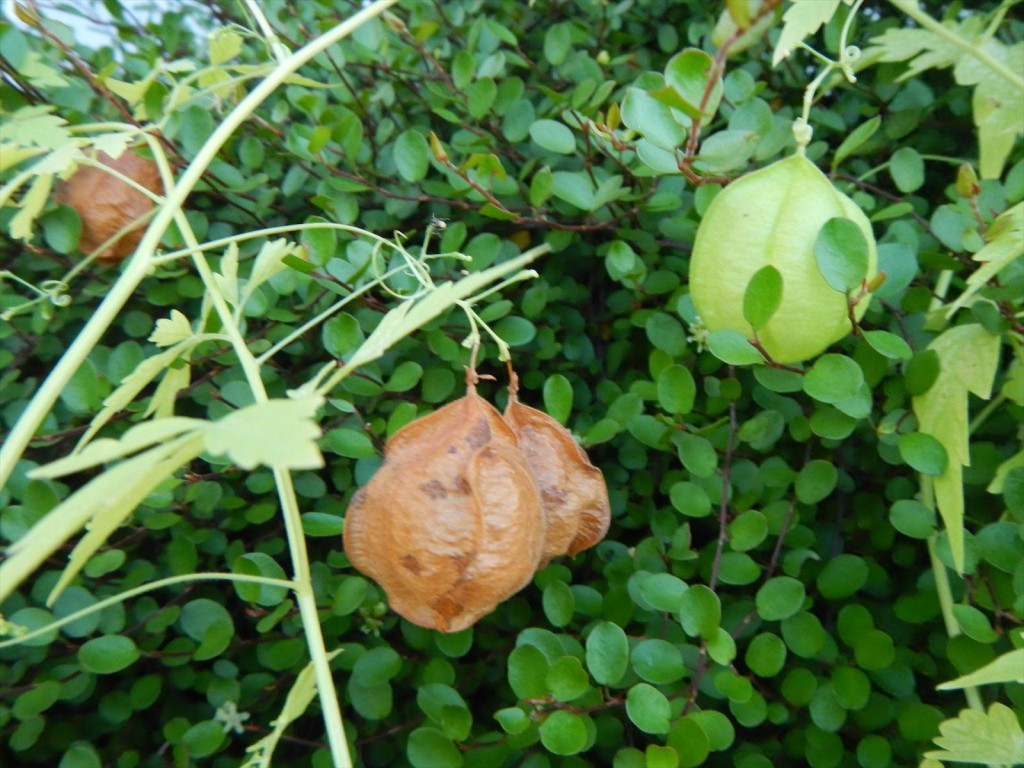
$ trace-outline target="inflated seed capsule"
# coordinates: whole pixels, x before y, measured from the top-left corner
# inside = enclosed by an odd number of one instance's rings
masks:
[[[511,427],[537,481],[546,520],[547,530],[543,553],[544,560],[565,554],[574,555],[600,541],[607,532],[610,521],[610,506],[606,486],[601,471],[592,464],[584,451],[565,428],[549,415],[518,401],[518,378],[509,366],[510,383],[508,404],[503,416]]]
[[[353,566],[381,585],[393,610],[417,625],[446,632],[461,631],[495,609],[497,605],[528,584],[541,560],[546,529],[538,490],[524,454],[519,450],[514,433],[498,411],[475,392],[475,375],[468,372],[466,396],[398,430],[386,444],[384,463],[367,485],[354,495],[347,512],[344,531],[344,548]]]

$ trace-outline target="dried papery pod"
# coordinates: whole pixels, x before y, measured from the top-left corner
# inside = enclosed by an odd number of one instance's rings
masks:
[[[384,463],[367,485],[355,494],[345,515],[344,546],[352,565],[381,584],[393,609],[414,624],[447,632],[455,632],[470,626],[528,583],[540,563],[545,533],[539,493],[525,458],[517,447],[515,435],[496,409],[475,393],[475,374],[469,374],[466,396],[402,428],[386,443]]]
[[[74,208],[83,223],[78,247],[84,254],[93,251],[117,232],[136,222],[137,226],[124,234],[96,257],[98,261],[110,263],[121,260],[132,254],[139,242],[145,229],[145,221],[138,221],[153,208],[153,202],[149,197],[120,179],[97,167],[81,165],[69,179],[58,185],[55,200]],[[116,159],[102,152],[95,156],[98,162],[124,175],[155,194],[162,194],[162,184],[156,163],[127,149]]]
[[[610,522],[610,506],[606,486],[601,471],[592,464],[587,455],[565,428],[549,415],[518,402],[518,377],[509,366],[509,399],[504,418],[516,435],[520,449],[524,453],[537,481],[547,522],[547,533],[543,556],[544,560],[564,554],[573,555],[598,543],[607,532]]]

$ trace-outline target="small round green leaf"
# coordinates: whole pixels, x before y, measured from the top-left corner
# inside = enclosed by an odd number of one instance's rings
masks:
[[[893,333],[882,330],[872,330],[861,333],[865,340],[876,352],[890,359],[908,360],[912,357],[913,353],[908,343],[901,337]]]
[[[351,679],[360,686],[372,686],[384,684],[391,680],[401,670],[402,660],[398,653],[388,646],[383,646],[371,649],[357,659],[352,670]]]
[[[531,645],[521,645],[513,650],[508,659],[508,676],[510,687],[519,699],[537,699],[545,697],[548,692],[547,683],[548,661],[539,649]]]
[[[704,585],[694,585],[682,595],[679,615],[682,626],[688,635],[705,639],[710,638],[718,628],[721,618],[721,604],[719,598],[711,589]]]
[[[940,441],[931,435],[919,432],[911,432],[901,436],[899,443],[899,452],[902,459],[910,466],[917,471],[932,476],[939,476],[945,472],[948,462],[947,451]]]
[[[95,674],[110,674],[121,671],[131,665],[139,658],[140,654],[134,641],[129,637],[121,635],[106,635],[89,640],[78,649],[78,659],[84,669]]]
[[[908,393],[913,396],[922,395],[930,389],[938,377],[941,365],[939,355],[932,349],[926,349],[915,354],[910,360],[906,367],[904,374],[904,385]]]
[[[658,638],[649,638],[638,643],[634,648],[631,654],[631,661],[633,669],[642,680],[656,684],[667,684],[676,682],[684,676],[686,670],[679,647],[674,644]]]
[[[399,173],[407,182],[418,182],[424,178],[429,167],[430,151],[425,137],[416,131],[410,129],[402,132],[397,138],[394,145],[394,160]]]
[[[671,704],[662,692],[647,683],[637,683],[627,692],[626,707],[627,715],[632,723],[640,730],[649,734],[664,734],[669,732],[670,728]]]
[[[552,626],[561,627],[567,626],[572,619],[575,608],[574,597],[570,587],[564,582],[555,580],[545,586],[542,596],[542,604],[545,615]]]
[[[906,536],[917,539],[926,539],[935,532],[937,521],[935,511],[916,500],[908,499],[903,499],[894,503],[890,510],[889,519],[895,529]]]
[[[587,731],[586,726],[581,716],[565,710],[556,710],[549,715],[539,727],[540,738],[543,745],[552,754],[565,756],[577,754],[585,749],[587,742]]]
[[[781,576],[770,579],[759,589],[755,597],[755,606],[758,614],[764,621],[779,621],[794,615],[802,609],[805,593],[804,584],[793,577]]]
[[[199,644],[194,654],[194,659],[201,660],[213,658],[219,655],[227,648],[234,636],[234,626],[231,615],[223,605],[211,599],[201,598],[187,602],[183,607],[179,621],[184,633]],[[244,560],[262,555],[271,565],[266,565],[283,576],[283,570],[269,557],[260,553],[252,553],[239,559]],[[279,589],[282,597],[286,590]],[[275,603],[280,601],[280,596]]]
[[[707,347],[711,354],[723,362],[732,365],[739,365],[760,364],[766,362],[763,356],[742,333],[734,330],[720,330],[710,333],[707,340]]]
[[[890,162],[890,173],[897,188],[903,193],[908,193],[916,191],[923,185],[925,169],[924,162],[920,154],[911,146],[902,146],[893,153]]]
[[[564,375],[556,373],[546,378],[543,388],[543,398],[545,410],[550,416],[563,425],[567,424],[573,406],[574,394],[572,387],[569,381]]]
[[[797,497],[803,504],[815,504],[830,495],[836,486],[838,479],[838,471],[832,463],[821,459],[816,459],[809,462],[801,469],[796,478],[795,489]]]
[[[783,288],[783,280],[781,272],[774,266],[770,264],[759,269],[751,278],[744,292],[742,311],[744,318],[756,332],[765,326],[777,310],[782,300]]]
[[[589,678],[579,659],[574,656],[563,656],[550,665],[547,676],[547,687],[554,699],[558,701],[570,701],[577,698],[586,692],[590,686]]]
[[[833,289],[842,293],[848,293],[860,287],[867,273],[869,253],[868,242],[860,226],[851,219],[843,217],[835,217],[828,220],[819,232],[814,245],[814,253],[818,267],[825,280]]]
[[[692,411],[696,394],[696,386],[693,376],[687,368],[681,365],[670,365],[660,371],[657,378],[657,391],[659,404],[668,413],[674,415],[685,415]]]
[[[563,124],[554,120],[542,119],[534,122],[530,127],[529,132],[530,136],[538,145],[547,150],[559,154],[572,154],[576,148],[575,138],[570,128]]]
[[[410,733],[406,749],[406,753],[410,763],[415,768],[460,768],[463,764],[463,756],[451,739],[442,732],[432,727],[420,727]]]
[[[864,381],[863,372],[859,365],[849,357],[836,354],[826,354],[818,359],[804,377],[803,388],[806,393],[817,400],[830,404],[850,399],[856,395]]]
[[[513,735],[524,732],[530,725],[531,721],[527,713],[517,707],[510,707],[498,710],[494,716],[506,733]]]
[[[215,720],[209,720],[197,723],[189,728],[182,737],[182,742],[186,747],[190,757],[201,758],[214,754],[221,746],[226,738],[222,723]]]
[[[585,645],[586,651],[585,655],[587,667],[596,682],[603,685],[612,685],[618,682],[626,673],[629,661],[629,644],[624,631],[616,624],[606,621],[596,625],[587,637]]]
[[[748,647],[745,656],[745,662],[752,672],[760,677],[774,677],[782,670],[787,656],[787,649],[782,639],[773,633],[762,633],[755,636]]]
[[[827,562],[818,576],[816,584],[818,590],[822,596],[829,600],[835,600],[844,599],[852,596],[863,587],[867,580],[870,568],[864,559],[848,553],[841,553]]]

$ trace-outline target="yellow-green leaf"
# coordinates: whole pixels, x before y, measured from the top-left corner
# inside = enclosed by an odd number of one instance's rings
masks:
[[[246,470],[262,465],[280,469],[317,469],[323,466],[323,459],[316,442],[322,432],[313,418],[322,401],[319,397],[306,395],[298,399],[273,399],[246,406],[209,425],[205,431],[205,447],[214,455],[225,455],[237,466]]]
[[[982,263],[980,267],[967,278],[965,291],[948,308],[946,314],[947,318],[951,317],[955,311],[966,304],[975,294],[1003,269],[1017,258],[1024,254],[1024,202],[1020,202],[998,216],[985,233],[986,245],[973,255],[973,260]]]
[[[10,233],[12,237],[25,241],[31,240],[33,233],[33,224],[45,205],[51,190],[53,179],[52,174],[45,174],[36,177],[28,191],[21,200],[20,209],[10,221]]]
[[[187,317],[180,311],[172,308],[170,318],[161,318],[156,321],[156,327],[147,340],[161,348],[172,346],[192,336],[193,332]]]
[[[793,4],[787,9],[783,17],[784,25],[773,55],[772,66],[776,66],[784,59],[807,37],[813,34],[823,25],[828,22],[839,8],[840,0],[794,0]]]
[[[988,400],[998,364],[1000,340],[977,323],[950,328],[928,345],[939,357],[940,371],[934,384],[924,393],[913,398],[913,408],[918,418],[920,432],[934,436],[946,449],[948,461],[945,471],[934,479],[936,502],[947,531],[955,565],[961,572],[964,564],[962,467],[969,464],[968,392]]]
[[[241,52],[243,45],[243,38],[238,32],[222,27],[213,31],[208,38],[209,48],[209,57],[212,65],[218,65],[235,57]]]
[[[962,710],[957,718],[947,720],[939,725],[940,735],[933,740],[942,750],[925,753],[925,757],[950,762],[982,763],[988,765],[1008,765],[1019,764],[1021,756],[1024,752],[1024,732],[1012,709],[1001,703],[993,703],[985,713],[970,709]]]
[[[1012,683],[1024,683],[1024,648],[1019,648],[1005,653],[982,667],[968,674],[936,686],[938,690],[951,690],[987,684]]]

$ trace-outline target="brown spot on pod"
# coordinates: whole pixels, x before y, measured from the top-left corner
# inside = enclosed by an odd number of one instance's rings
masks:
[[[393,609],[414,624],[447,632],[455,632],[470,626],[528,583],[540,562],[545,540],[545,528],[539,493],[526,459],[518,448],[515,435],[498,411],[476,394],[471,374],[466,396],[402,428],[386,443],[384,463],[366,486],[354,495],[346,514],[343,545],[352,565],[382,586]]]
[[[520,449],[526,457],[540,490],[547,524],[547,533],[543,556],[544,560],[564,554],[573,555],[598,543],[607,532],[610,521],[610,506],[606,486],[601,471],[592,464],[584,451],[575,441],[569,432],[548,414],[520,403],[517,396],[518,378],[510,366],[509,400],[504,417],[516,435]]]
[[[69,179],[59,184],[55,196],[57,202],[70,206],[79,214],[82,226],[78,247],[83,253],[90,253],[127,226],[135,225],[98,255],[97,260],[101,262],[117,262],[132,254],[142,237],[146,224],[142,219],[153,207],[153,201],[145,194],[116,177],[97,167],[81,165]],[[162,194],[163,188],[156,163],[127,149],[116,159],[102,152],[95,157],[101,164],[117,171],[155,194]]]

